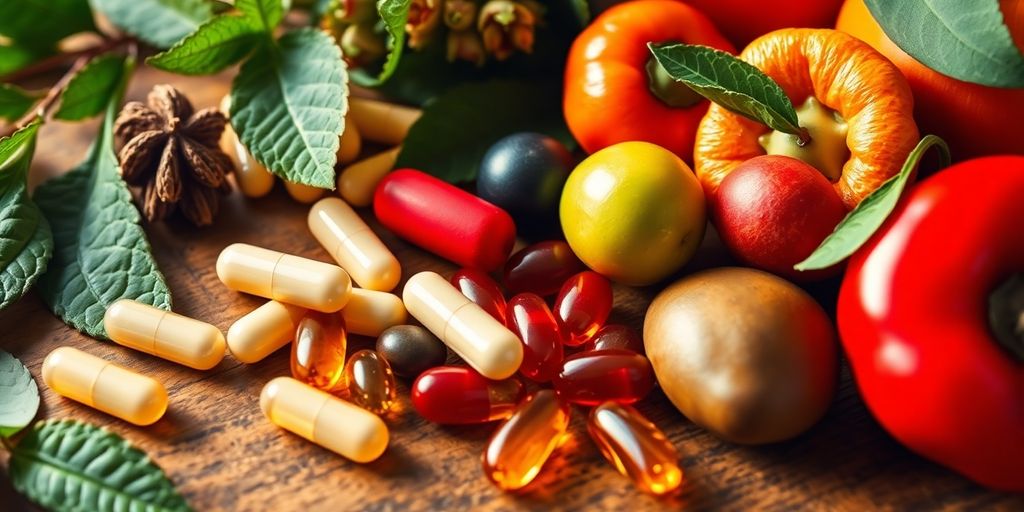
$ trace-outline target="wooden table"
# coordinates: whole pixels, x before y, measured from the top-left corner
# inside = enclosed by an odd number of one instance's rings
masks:
[[[653,509],[934,509],[1024,508],[1023,497],[990,492],[945,469],[912,454],[885,434],[863,406],[845,366],[837,399],[822,422],[795,440],[765,447],[740,447],[721,441],[684,419],[658,390],[638,405],[640,410],[661,427],[680,450],[687,481],[680,495],[663,500],[641,493],[603,459],[583,428],[585,410],[576,408],[569,441],[559,450],[527,493],[504,494],[489,484],[480,471],[480,453],[494,426],[446,427],[424,422],[408,405],[408,382],[400,382],[398,411],[388,419],[392,442],[384,456],[371,464],[357,465],[275,427],[264,418],[258,407],[258,394],[268,379],[289,373],[287,349],[249,366],[229,357],[213,370],[201,372],[81,335],[53,316],[34,292],[0,313],[0,346],[25,362],[39,385],[43,403],[38,418],[73,418],[109,427],[147,452],[167,473],[196,510],[328,510],[593,509],[626,510]],[[308,207],[292,202],[279,184],[269,197],[250,201],[235,193],[224,206],[213,227],[198,230],[179,222],[145,226],[155,255],[173,293],[175,311],[227,329],[234,320],[261,304],[262,300],[228,291],[219,281],[213,268],[220,249],[233,242],[245,242],[331,262],[305,226]],[[156,378],[167,386],[172,404],[166,416],[152,427],[138,428],[55,395],[41,382],[40,365],[47,352],[68,344]],[[42,130],[31,180],[32,185],[75,166],[94,136],[96,122],[76,125],[49,125]],[[154,83],[171,82],[185,91],[198,107],[215,105],[227,89],[231,77],[183,78],[144,69],[137,74],[128,95],[140,99]],[[364,213],[385,242],[400,257],[405,277],[425,269],[451,273],[454,267],[393,237]],[[617,287],[613,320],[641,329],[645,308],[657,290]],[[0,510],[31,508],[9,487],[4,464],[0,468]],[[696,267],[725,258],[712,239],[702,250]],[[835,282],[813,291],[829,306],[834,302]],[[350,347],[370,347],[373,340],[355,336]]]

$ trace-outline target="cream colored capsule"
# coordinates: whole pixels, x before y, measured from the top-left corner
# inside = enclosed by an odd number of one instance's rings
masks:
[[[218,257],[216,271],[221,281],[231,289],[305,308],[328,313],[340,310],[347,302],[351,293],[351,281],[349,275],[338,266],[237,242],[225,248]]]
[[[387,426],[377,415],[289,377],[278,377],[265,384],[260,397],[260,407],[267,418],[278,426],[356,462],[365,463],[377,459],[387,447],[389,436]]]
[[[245,196],[255,198],[265,196],[272,189],[274,182],[274,177],[262,164],[255,160],[239,139],[229,123],[225,127],[220,140],[220,145],[223,152],[230,157],[236,170],[235,175],[236,181],[240,189]],[[219,109],[226,115],[230,110],[230,96],[224,96]]]
[[[217,365],[224,357],[226,346],[224,337],[220,330],[212,325],[146,304],[127,299],[121,299],[109,306],[104,314],[104,327],[109,337],[118,344],[149,354],[200,370],[207,370]]]
[[[303,308],[272,300],[236,320],[227,332],[227,342],[228,348],[235,358],[246,364],[256,363],[287,344],[294,339],[298,323],[307,310]]]
[[[288,181],[282,180],[289,195],[297,202],[305,204],[309,204],[314,202],[321,198],[325,193],[325,189]]]
[[[42,377],[47,386],[58,394],[134,424],[144,426],[154,423],[162,417],[168,407],[168,398],[165,388],[157,381],[71,347],[60,347],[49,353],[42,364]]]
[[[411,314],[483,376],[495,380],[507,379],[518,370],[523,358],[522,344],[517,336],[451,285],[448,280],[433,272],[425,271],[412,276],[407,282],[403,291],[403,300],[407,310]]]
[[[314,236],[342,268],[346,270],[354,281],[362,288],[380,291],[390,291],[397,285],[401,277],[401,268],[398,260],[354,210],[338,197],[327,197],[314,204],[308,215],[308,225]]]
[[[401,149],[401,146],[382,152],[350,165],[341,171],[338,180],[339,193],[346,202],[355,207],[366,207],[372,204],[374,193],[377,186],[387,173],[392,170]]]
[[[357,288],[353,288],[349,302],[341,311],[348,332],[360,335],[375,337],[380,335],[383,331],[390,327],[407,323],[407,313],[403,302],[397,295],[390,293]]]
[[[339,164],[347,164],[355,160],[361,151],[362,145],[362,138],[356,124],[353,120],[350,113],[345,119],[345,127],[343,132],[340,137],[339,146],[336,157]]]
[[[363,139],[389,145],[397,145],[403,142],[410,128],[423,112],[419,109],[371,99],[353,97],[349,99],[350,113],[351,118],[359,128]]]

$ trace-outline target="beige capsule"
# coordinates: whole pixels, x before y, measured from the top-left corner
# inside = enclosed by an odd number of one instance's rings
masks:
[[[353,97],[349,99],[350,114],[351,118],[359,128],[363,139],[387,145],[397,145],[402,143],[411,127],[422,114],[422,110],[414,108],[371,99]]]
[[[351,281],[349,275],[338,266],[241,243],[228,245],[219,255],[216,266],[217,275],[228,288],[297,306],[323,312],[335,312],[345,306],[351,294]]]
[[[407,282],[403,291],[403,301],[409,313],[418,320],[478,372],[489,379],[498,380],[510,377],[518,370],[523,358],[522,344],[517,336],[477,305],[467,298],[447,280],[436,273],[425,271],[412,276]]]
[[[392,170],[401,149],[399,146],[354,163],[342,170],[339,176],[337,185],[341,196],[346,202],[355,207],[366,207],[371,205],[376,188],[385,175]]]
[[[42,365],[42,377],[47,386],[56,393],[136,425],[144,426],[156,423],[164,414],[168,405],[168,396],[162,384],[152,378],[136,373],[92,355],[71,347],[59,347],[48,354]]]
[[[226,346],[224,337],[220,330],[212,325],[146,304],[127,299],[121,299],[110,305],[104,314],[104,327],[109,337],[118,344],[149,354],[200,370],[207,370],[217,365],[224,357]]]
[[[296,201],[303,204],[310,204],[320,199],[326,191],[324,189],[303,184],[293,182],[286,180],[282,180],[289,195]]]
[[[341,312],[348,332],[355,334],[373,337],[379,336],[382,332],[390,327],[407,323],[407,312],[401,298],[394,294],[390,293],[357,288],[353,288],[349,301]]]
[[[298,324],[307,309],[272,300],[236,320],[227,332],[226,340],[228,348],[235,358],[246,364],[256,363],[287,344],[294,339]]]
[[[260,397],[260,408],[270,421],[280,427],[356,462],[365,463],[377,459],[386,449],[389,439],[388,427],[377,415],[289,377],[278,377],[265,384]]]
[[[347,271],[353,280],[362,288],[379,291],[390,291],[397,285],[401,277],[401,269],[399,261],[370,228],[348,204],[336,197],[328,197],[319,201],[311,208],[307,219],[309,228],[314,236],[340,266]]]
[[[352,118],[351,113],[345,117],[345,127],[339,141],[339,148],[336,155],[337,162],[344,165],[352,162],[357,158],[362,148],[362,138],[358,128]]]
[[[226,124],[220,140],[220,146],[222,150],[233,162],[235,169],[235,178],[239,188],[245,196],[253,198],[263,197],[270,192],[274,184],[274,176],[260,163],[253,157],[241,142],[230,124]],[[230,96],[224,96],[219,109],[227,116],[230,110]]]

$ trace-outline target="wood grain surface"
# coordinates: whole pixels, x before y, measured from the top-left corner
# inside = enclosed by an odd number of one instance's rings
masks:
[[[687,421],[657,390],[639,404],[639,409],[664,430],[679,449],[687,480],[682,493],[661,500],[640,492],[604,460],[584,430],[585,409],[574,409],[570,440],[557,451],[534,484],[521,494],[504,494],[489,484],[480,471],[480,453],[494,426],[444,427],[425,422],[409,407],[408,382],[400,382],[398,409],[388,419],[392,441],[383,458],[364,466],[352,463],[270,424],[259,411],[258,396],[263,385],[274,377],[288,374],[288,350],[282,350],[254,365],[244,365],[229,356],[214,369],[201,372],[79,334],[53,316],[34,292],[0,314],[0,346],[25,362],[39,385],[43,402],[38,418],[73,418],[108,427],[150,453],[196,510],[513,510],[517,509],[616,510],[703,509],[819,509],[842,510],[891,509],[1024,509],[1023,497],[992,492],[909,452],[884,433],[862,404],[845,364],[839,393],[826,417],[807,433],[792,441],[764,447],[742,447],[723,442]],[[225,204],[213,227],[198,230],[180,222],[145,226],[159,264],[173,293],[175,311],[227,329],[232,322],[264,301],[227,290],[215,276],[214,263],[221,249],[232,242],[244,242],[331,262],[305,226],[308,207],[294,203],[278,185],[269,197],[250,201],[235,193]],[[165,384],[171,397],[168,414],[152,427],[138,428],[56,395],[41,382],[40,367],[45,354],[67,344],[151,376]],[[54,124],[43,127],[30,181],[33,185],[67,170],[81,160],[96,130],[96,122],[74,125]],[[198,107],[216,105],[228,88],[230,74],[209,78],[184,78],[142,69],[134,80],[128,96],[140,99],[154,83],[170,82],[184,90]],[[456,268],[396,238],[362,213],[402,262],[404,277],[429,268],[448,276]],[[645,308],[658,289],[616,288],[613,320],[641,329]],[[0,510],[32,509],[8,484],[5,454],[0,465]],[[727,261],[711,237],[689,269]],[[830,309],[837,284],[820,285],[813,293]],[[353,337],[350,350],[372,346],[373,339]]]

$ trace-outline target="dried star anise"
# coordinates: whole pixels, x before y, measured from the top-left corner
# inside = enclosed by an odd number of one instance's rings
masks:
[[[163,220],[176,210],[196,226],[210,225],[219,207],[220,196],[231,191],[226,175],[233,171],[233,162],[220,150],[218,142],[226,123],[226,116],[216,108],[206,108],[196,112],[187,98],[174,87],[165,84],[155,86],[147,97],[147,103],[129,102],[122,109],[115,122],[114,131],[125,142],[119,154],[122,176],[129,185],[144,187],[141,195],[143,215],[150,221]]]

